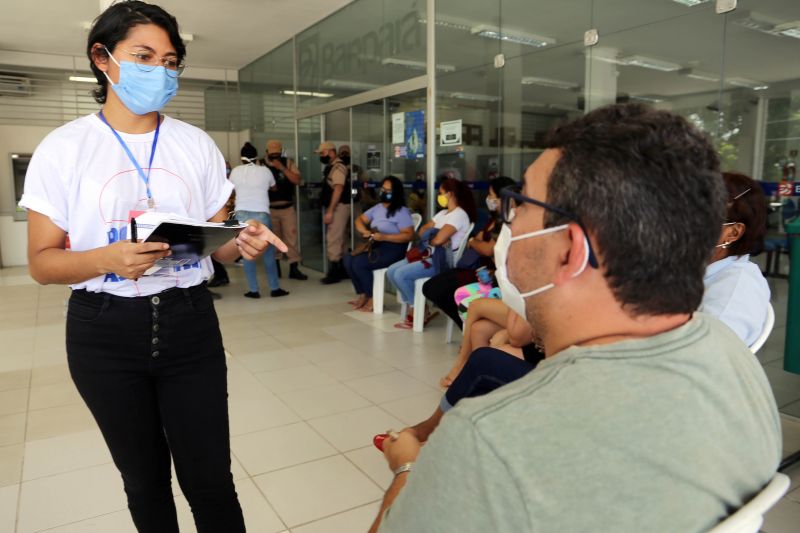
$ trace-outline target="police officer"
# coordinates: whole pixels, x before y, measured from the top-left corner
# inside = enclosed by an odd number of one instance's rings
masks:
[[[327,275],[320,281],[324,284],[331,284],[336,283],[348,277],[342,263],[342,258],[349,240],[351,209],[351,195],[349,179],[349,169],[338,157],[335,145],[331,142],[322,142],[315,152],[319,155],[321,163],[325,165],[323,172],[321,202],[324,215],[323,220],[326,227],[326,251],[329,262]]]
[[[279,236],[288,247],[289,277],[298,280],[306,280],[309,278],[299,270],[299,263],[301,259],[297,247],[298,238],[297,215],[295,207],[295,187],[301,184],[302,177],[294,160],[284,157],[282,143],[278,140],[269,140],[266,145],[266,164],[270,169],[276,181],[276,187],[269,191],[270,207],[272,218],[272,225],[274,233]]]

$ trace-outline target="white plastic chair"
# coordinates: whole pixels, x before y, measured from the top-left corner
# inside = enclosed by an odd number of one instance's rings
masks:
[[[713,528],[707,533],[757,533],[764,521],[764,514],[782,498],[790,486],[790,478],[782,473],[776,473],[772,480],[751,500]]]
[[[426,277],[415,280],[415,285],[414,308],[419,312],[415,312],[413,318],[413,331],[418,332],[422,332],[424,328],[426,298],[423,293],[422,286],[432,277]],[[468,228],[462,241],[453,256],[453,267],[459,262],[465,251],[470,236],[474,227],[474,223],[471,223]],[[406,314],[408,302],[402,301],[402,296],[398,290],[398,300],[401,304],[401,310],[400,315],[402,319]]]
[[[373,314],[383,314],[384,308],[385,284],[385,279],[388,268],[377,269],[373,271]],[[413,213],[411,216],[414,227],[414,235],[418,230],[422,221],[422,216],[418,213]],[[413,241],[409,242],[407,250],[411,248],[413,244]]]
[[[771,303],[768,306],[768,311],[766,320],[760,336],[756,339],[750,347],[750,349],[754,354],[758,352],[760,348],[764,345],[770,334],[774,326],[775,318],[774,310]]]

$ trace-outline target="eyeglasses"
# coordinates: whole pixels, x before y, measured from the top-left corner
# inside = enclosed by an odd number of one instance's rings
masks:
[[[520,185],[503,188],[500,192],[501,205],[500,216],[505,224],[511,224],[515,216],[515,211],[518,206],[523,203],[530,203],[551,211],[560,215],[572,221],[578,225],[585,234],[589,249],[589,255],[588,262],[594,268],[598,268],[599,264],[594,253],[591,242],[585,227],[576,216],[569,212],[560,208],[538,200],[529,197],[522,194]]]
[[[136,52],[132,52],[118,47],[118,49],[134,57],[134,62],[139,69],[146,72],[150,72],[159,66],[163,66],[167,74],[173,77],[178,77],[182,75],[186,67],[186,63],[179,62],[177,58],[173,56],[169,56],[158,58],[152,51],[144,50]],[[106,50],[111,56],[111,53],[106,46]]]

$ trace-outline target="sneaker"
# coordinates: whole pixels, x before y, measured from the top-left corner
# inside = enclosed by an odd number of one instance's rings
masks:
[[[290,294],[289,292],[279,288],[280,289],[272,290],[269,296],[274,297],[280,297],[285,296]]]
[[[244,296],[248,298],[252,298],[256,299],[260,298],[260,293],[258,292],[253,292],[251,291],[244,294]]]

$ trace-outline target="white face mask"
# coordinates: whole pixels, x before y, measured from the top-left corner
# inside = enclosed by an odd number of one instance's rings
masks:
[[[502,301],[511,309],[522,317],[527,319],[525,304],[525,298],[541,293],[553,288],[554,284],[550,283],[534,290],[521,294],[515,285],[509,280],[507,267],[508,251],[512,242],[556,232],[566,230],[568,225],[561,225],[516,236],[512,236],[510,228],[507,224],[503,224],[494,248],[494,257],[496,269],[495,275],[500,289]],[[572,277],[576,277],[584,271],[588,263],[589,253],[589,246],[588,241],[584,236],[584,243],[585,253],[581,267]]]

